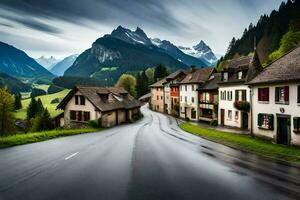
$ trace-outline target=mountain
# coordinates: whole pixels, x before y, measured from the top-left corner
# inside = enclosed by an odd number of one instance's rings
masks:
[[[300,28],[300,0],[289,0],[281,3],[281,4],[278,10],[273,10],[269,15],[263,14],[255,25],[251,24],[244,30],[243,34],[240,39],[233,38],[230,43],[226,54],[224,57],[225,60],[230,59],[238,55],[247,55],[254,51],[254,43],[256,43],[256,48],[261,62],[264,63],[269,62],[269,55],[280,47],[281,40],[286,33],[291,32],[292,36],[294,32],[296,36],[288,41],[292,44],[298,36],[297,31],[299,36]]]
[[[32,89],[31,88],[28,84],[26,84],[15,78],[3,73],[0,73],[0,87],[2,87],[6,86],[9,90],[11,93],[16,94],[22,92],[28,92]]]
[[[58,76],[62,76],[67,69],[72,65],[78,56],[78,54],[74,54],[74,55],[69,56],[65,58],[53,66],[50,70],[50,72]]]
[[[37,62],[45,68],[49,70],[59,62],[60,62],[60,60],[55,58],[55,57],[52,56],[48,58],[44,57],[46,56],[42,56],[39,58],[35,59]]]
[[[35,78],[40,77],[48,77],[46,78],[53,77],[51,73],[39,64],[32,58],[30,57],[24,52],[12,46],[2,42],[0,42],[0,72],[2,72],[14,77],[28,77],[26,78],[33,77]]]
[[[205,62],[206,64],[211,66],[212,65],[216,63],[218,59],[217,58],[209,46],[202,40],[198,44],[192,47],[188,47],[178,46],[179,49],[186,54],[192,56],[201,60]]]
[[[190,55],[186,54],[173,44],[169,41],[165,40],[161,40],[157,38],[155,38],[151,40],[153,45],[155,45],[162,49],[164,49],[167,54],[168,54],[179,61],[184,63],[189,66],[193,65],[201,67],[204,66],[208,66],[208,64],[207,62],[203,62],[202,59],[197,58]]]

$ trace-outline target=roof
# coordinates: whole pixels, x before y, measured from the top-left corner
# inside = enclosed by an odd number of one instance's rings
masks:
[[[163,87],[163,84],[167,83],[167,82],[177,78],[180,74],[186,74],[186,72],[184,70],[180,69],[172,73],[163,79],[159,81],[158,81],[150,86],[151,87]]]
[[[143,100],[150,98],[151,98],[151,93],[148,93],[144,95],[139,98],[140,101]]]
[[[65,106],[74,95],[77,91],[78,91],[90,101],[95,107],[101,111],[107,111],[119,109],[130,109],[138,107],[140,107],[140,104],[138,100],[134,99],[125,89],[118,87],[97,87],[79,86],[75,86],[66,96],[57,107],[57,109],[64,109]],[[104,98],[104,95],[111,95],[111,99]]]
[[[218,87],[218,84],[221,80],[221,73],[213,73],[205,83],[199,88],[197,89],[200,90],[214,90],[218,89],[219,85]]]
[[[180,84],[184,84],[199,83],[204,83],[214,71],[214,68],[202,68],[200,69],[196,69],[196,70],[189,73],[180,83]]]
[[[298,46],[283,56],[276,60],[270,64],[258,75],[252,80],[247,84],[253,84],[272,83],[289,82],[296,81],[300,81],[300,45],[298,45]]]
[[[252,79],[263,70],[257,52],[255,51],[253,55],[249,56],[245,56],[229,61],[228,67],[222,72],[228,72],[228,80],[226,81],[220,81],[219,84],[244,84]],[[242,72],[242,78],[238,80],[238,72]]]

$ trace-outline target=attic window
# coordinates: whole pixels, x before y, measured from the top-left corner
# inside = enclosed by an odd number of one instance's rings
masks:
[[[223,78],[222,76],[223,80],[224,81],[228,81],[228,72],[223,72]]]
[[[123,98],[122,97],[117,95],[113,95],[113,97],[117,99],[119,101],[123,101]]]
[[[244,72],[240,71],[238,73],[238,79],[242,79],[243,75],[243,73]]]
[[[212,75],[213,76],[210,76],[209,80],[212,80],[216,77]]]

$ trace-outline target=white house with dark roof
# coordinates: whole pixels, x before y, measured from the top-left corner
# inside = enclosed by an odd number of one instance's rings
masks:
[[[231,60],[228,65],[227,68],[222,71],[221,76],[221,80],[218,85],[219,85],[219,104],[218,121],[219,125],[228,126],[249,130],[251,122],[250,109],[250,90],[249,86],[245,84],[248,81],[252,80],[262,69],[257,53],[256,52],[251,56],[247,56],[236,59]]]
[[[248,83],[252,89],[252,114],[253,120],[252,127],[252,131],[255,135],[273,140],[277,143],[288,145],[290,144],[295,145],[300,145],[300,45],[265,68],[261,73]]]

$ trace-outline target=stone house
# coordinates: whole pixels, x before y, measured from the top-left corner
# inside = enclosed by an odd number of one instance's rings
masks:
[[[219,85],[219,108],[218,121],[219,125],[222,125],[240,128],[242,129],[249,130],[251,122],[250,109],[250,89],[246,82],[250,81],[258,74],[263,70],[258,57],[256,50],[253,56],[246,56],[231,60],[228,65],[227,68],[222,71],[221,76],[221,80],[218,85]]]
[[[99,122],[103,127],[109,127],[113,126],[130,121],[134,118],[134,116],[140,112],[140,105],[139,101],[134,99],[127,91],[122,88],[116,87],[95,87],[79,86],[75,86],[58,105],[57,108],[58,109],[64,110],[63,119],[63,123],[59,123],[68,128],[79,126],[91,120],[95,120]]]
[[[164,88],[163,83],[167,80],[163,79],[155,83],[150,86],[151,88],[150,108],[151,110],[160,112],[164,112]]]
[[[265,68],[261,73],[248,83],[251,87],[252,93],[252,115],[253,121],[251,131],[257,136],[267,138],[272,140],[280,144],[291,145],[300,145],[300,45],[282,57],[278,59]]]

